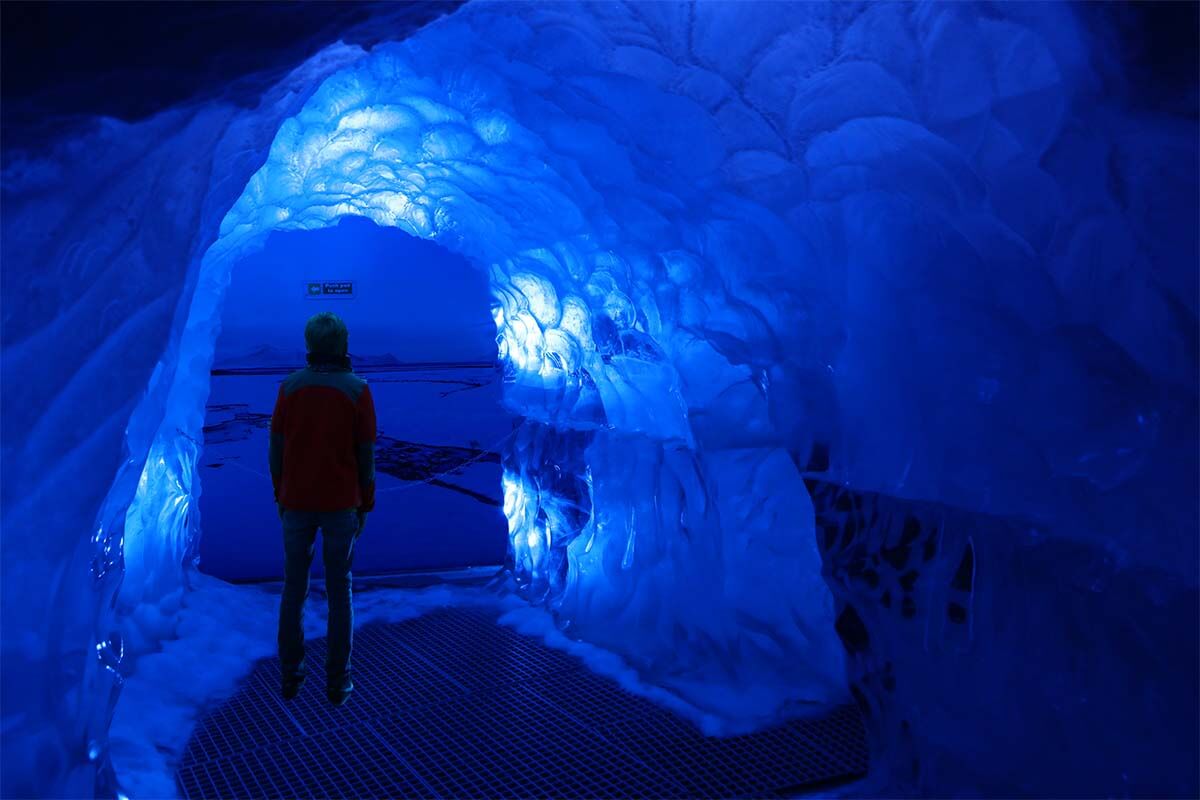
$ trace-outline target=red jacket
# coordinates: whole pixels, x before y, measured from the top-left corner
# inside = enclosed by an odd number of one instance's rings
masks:
[[[316,366],[293,372],[281,385],[271,421],[270,464],[276,499],[285,509],[311,511],[372,510],[374,506],[374,445],[376,437],[376,421],[373,400],[366,382],[347,367]]]

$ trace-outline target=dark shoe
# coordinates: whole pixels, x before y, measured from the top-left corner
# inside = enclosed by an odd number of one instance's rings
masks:
[[[285,700],[289,700],[293,699],[297,696],[304,681],[303,677],[297,678],[283,678],[281,686],[281,692],[282,696]]]
[[[354,688],[351,678],[347,676],[340,681],[327,686],[327,697],[330,703],[336,706],[342,706],[347,700]]]

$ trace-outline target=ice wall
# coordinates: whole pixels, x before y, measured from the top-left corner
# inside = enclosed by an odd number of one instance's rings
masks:
[[[614,647],[657,679],[685,688],[716,681],[726,689],[702,699],[747,719],[770,719],[788,705],[821,704],[842,695],[843,662],[801,483],[781,441],[727,427],[718,440],[696,440],[688,418],[688,390],[675,363],[679,349],[703,347],[703,322],[685,327],[672,303],[678,286],[687,282],[712,306],[728,308],[727,337],[745,337],[738,315],[759,316],[750,306],[740,311],[715,262],[686,244],[711,224],[715,208],[742,203],[714,175],[720,130],[695,104],[626,78],[548,78],[560,65],[516,60],[523,48],[548,48],[559,12],[522,9],[532,20],[486,6],[476,14],[438,26],[409,43],[377,47],[369,58],[327,80],[300,113],[283,124],[266,160],[222,223],[219,238],[205,256],[182,345],[197,372],[179,372],[155,452],[178,452],[181,464],[195,459],[179,445],[199,436],[196,408],[229,270],[271,230],[309,229],[355,214],[441,242],[489,271],[507,405],[528,420],[506,454],[505,492],[513,572],[530,597],[551,603],[574,633]],[[150,480],[132,507],[182,506],[195,487]],[[744,380],[731,365],[710,363],[691,375],[694,382]],[[745,234],[775,261],[788,258],[779,246],[756,222]],[[740,214],[773,225],[765,208],[746,204]],[[734,267],[740,255],[720,253]]]
[[[28,299],[4,310],[4,792],[80,794],[100,764],[118,648],[107,608],[124,561],[122,601],[141,621],[125,628],[150,640],[170,631],[169,604],[194,532],[194,443],[227,270],[272,229],[318,227],[351,213],[439,240],[490,271],[510,405],[528,417],[505,461],[514,575],[574,633],[624,650],[646,671],[684,690],[699,680],[743,689],[735,702],[757,715],[825,694],[841,681],[834,632],[849,651],[849,677],[875,731],[874,769],[932,792],[983,787],[1037,792],[1055,767],[1026,757],[1093,734],[1091,708],[1116,709],[1132,734],[1189,742],[1177,718],[1162,726],[1162,706],[1113,695],[1123,664],[1159,668],[1148,654],[1181,637],[1186,646],[1169,677],[1187,700],[1195,626],[1145,626],[1145,637],[1102,635],[1104,606],[1077,599],[1115,585],[1129,608],[1182,607],[1196,586],[1196,119],[1134,111],[1128,87],[1074,7],[1045,4],[473,4],[400,45],[323,52],[250,112],[215,105],[172,111],[134,127],[108,123],[42,157],[5,164],[4,291]],[[1035,766],[1027,777],[984,780],[946,756],[972,738],[997,685],[1017,687],[1003,702],[1006,758]],[[1083,657],[1096,680],[1056,683],[1062,725],[1030,725],[1038,677],[1068,674]],[[1003,611],[1031,592],[1044,600],[1045,627],[1014,629]],[[1183,794],[1196,780],[1182,760],[1164,755],[1156,787]],[[1127,749],[1106,747],[1105,794],[1147,786],[1121,774]],[[997,655],[1021,650],[1029,658],[1007,673]],[[1064,587],[1053,564],[1081,552]],[[954,693],[929,676],[959,676]],[[970,580],[959,574],[970,544]]]

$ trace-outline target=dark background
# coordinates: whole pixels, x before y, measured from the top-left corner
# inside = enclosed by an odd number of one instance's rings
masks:
[[[403,18],[412,31],[461,5],[460,0],[426,0],[402,3],[318,2],[5,2],[0,5],[0,88],[6,147],[27,145],[70,124],[74,116],[106,115],[132,122],[183,101],[222,97],[240,105],[254,105],[266,87],[321,48],[338,39],[370,49],[382,34],[366,22],[379,11]]]
[[[367,22],[374,13],[403,14],[414,29],[460,6],[462,0],[425,0],[399,3],[319,2],[4,2],[0,8],[0,88],[6,133],[24,133],[45,123],[46,118],[101,114],[132,121],[182,101],[220,95],[240,104],[253,104],[270,81],[337,38],[370,49],[382,34]],[[1117,62],[1126,68],[1133,100],[1159,106],[1168,103],[1181,113],[1195,113],[1200,3],[1167,0],[1154,2],[1076,4],[1075,9],[1113,45]]]

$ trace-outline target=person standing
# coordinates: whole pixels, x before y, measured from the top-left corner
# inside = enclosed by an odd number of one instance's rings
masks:
[[[328,701],[342,706],[352,692],[351,661],[353,626],[351,571],[354,545],[374,507],[376,416],[368,383],[352,371],[348,355],[348,330],[337,314],[322,312],[309,319],[304,329],[308,366],[289,375],[281,384],[271,420],[269,458],[276,502],[283,530],[285,564],[278,632],[278,645],[282,671],[281,695],[287,700],[296,697],[306,676],[303,618],[317,531],[321,529],[328,609],[326,673]]]

